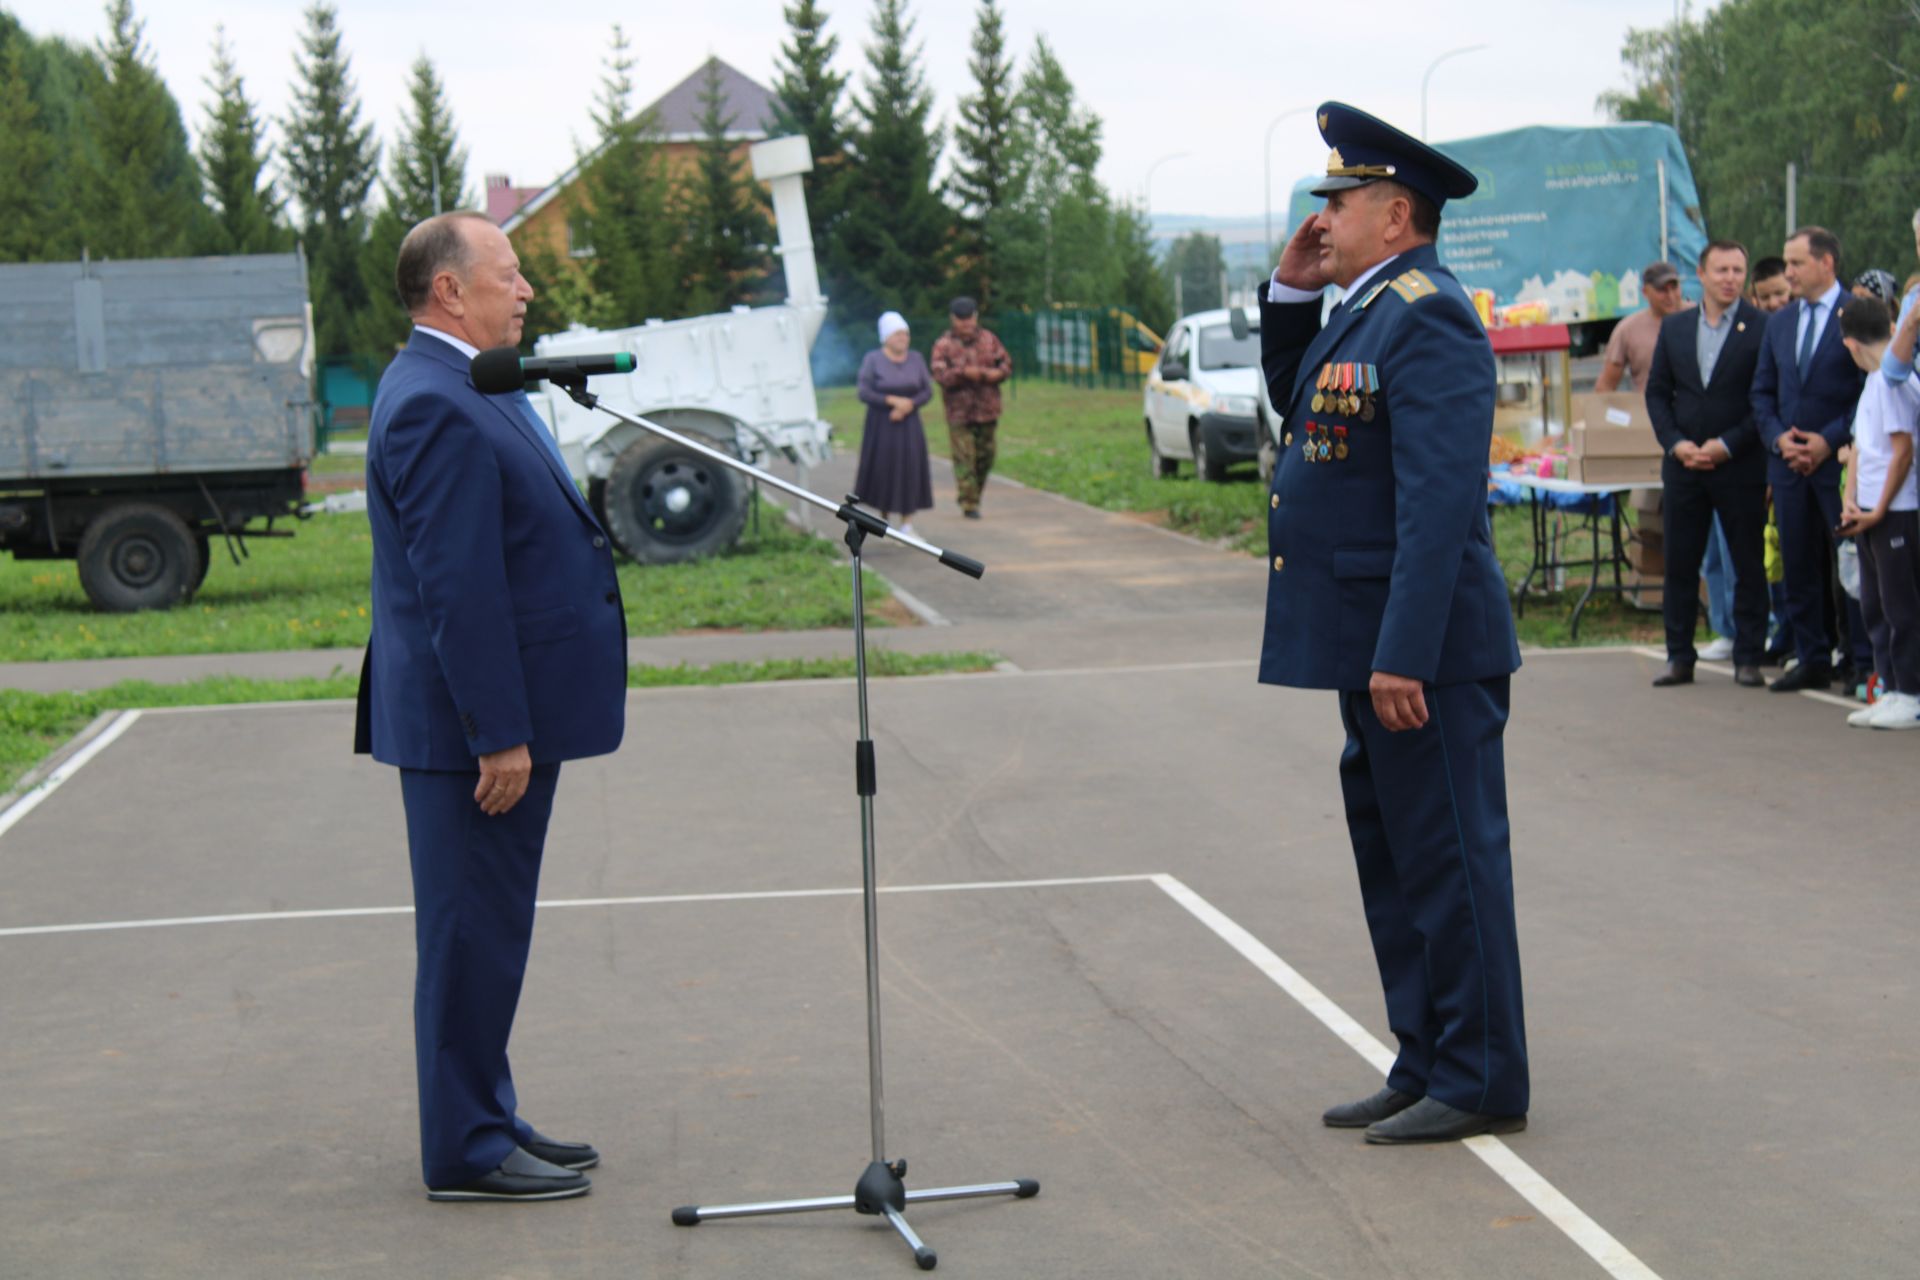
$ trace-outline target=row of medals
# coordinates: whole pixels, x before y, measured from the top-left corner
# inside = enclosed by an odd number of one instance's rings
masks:
[[[1316,381],[1316,392],[1310,404],[1313,412],[1334,412],[1370,423],[1376,415],[1375,398],[1378,391],[1377,373],[1371,365],[1347,364],[1326,364]],[[1345,460],[1349,455],[1346,426],[1330,427],[1309,421],[1305,427],[1306,440],[1303,445],[1303,456],[1307,462]]]

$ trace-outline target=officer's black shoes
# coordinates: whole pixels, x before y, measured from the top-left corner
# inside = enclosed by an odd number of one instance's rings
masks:
[[[537,1158],[567,1170],[580,1171],[596,1167],[600,1161],[600,1154],[590,1144],[558,1141],[536,1135],[535,1139],[522,1143],[522,1149]]]
[[[539,1201],[571,1198],[588,1194],[591,1182],[579,1172],[566,1169],[516,1148],[495,1170],[469,1183],[453,1187],[429,1188],[428,1199],[435,1201]]]
[[[1736,685],[1744,687],[1762,687],[1766,682],[1757,665],[1748,664],[1735,666],[1734,678]]]
[[[1385,1088],[1368,1098],[1330,1108],[1323,1115],[1323,1121],[1328,1127],[1349,1128],[1363,1128],[1402,1112],[1419,1101],[1418,1097],[1390,1088]]]
[[[1772,692],[1795,692],[1803,690],[1827,690],[1831,682],[1830,670],[1823,666],[1811,666],[1802,662],[1773,681],[1768,687]]]
[[[981,518],[978,508],[967,508],[963,510],[963,516],[968,519],[974,519],[976,520]]]
[[[1370,1144],[1393,1145],[1452,1141],[1485,1134],[1513,1133],[1526,1129],[1526,1116],[1493,1116],[1462,1111],[1430,1097],[1424,1098],[1400,1113],[1374,1123],[1366,1129],[1365,1140]]]
[[[1694,683],[1694,665],[1690,663],[1669,662],[1665,671],[1651,682],[1653,687],[1668,687]]]

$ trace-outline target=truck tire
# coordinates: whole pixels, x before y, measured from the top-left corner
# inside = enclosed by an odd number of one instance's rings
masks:
[[[133,503],[108,509],[88,525],[79,545],[77,560],[82,586],[96,609],[107,613],[169,608],[185,602],[191,595],[202,563],[191,532],[177,514],[157,505]]]
[[[634,441],[616,458],[600,498],[606,527],[617,547],[640,564],[662,564],[686,561],[722,552],[737,541],[748,515],[748,486],[740,474],[657,436]]]
[[[210,566],[211,558],[211,548],[209,536],[204,533],[194,533],[194,539],[197,556],[197,565],[187,597],[190,601],[203,585]]]

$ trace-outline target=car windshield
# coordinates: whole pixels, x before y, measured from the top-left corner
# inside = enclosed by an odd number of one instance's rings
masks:
[[[1245,338],[1235,339],[1229,325],[1221,324],[1200,329],[1198,333],[1198,367],[1204,370],[1257,367],[1260,359],[1260,342],[1258,329],[1251,329]]]

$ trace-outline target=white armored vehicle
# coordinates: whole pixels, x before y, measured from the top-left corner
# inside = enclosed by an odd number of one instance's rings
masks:
[[[750,152],[754,176],[771,186],[788,295],[785,303],[608,331],[578,326],[534,341],[539,358],[628,351],[636,360],[634,373],[590,378],[590,390],[613,410],[643,417],[760,466],[777,453],[803,469],[830,456],[829,426],[818,417],[809,354],[827,313],[821,296],[800,175],[813,168],[806,139],[789,137],[760,142]],[[747,479],[670,441],[580,407],[558,387],[543,385],[528,392],[558,440],[574,477],[587,483],[590,502],[619,549],[641,563],[670,563],[709,554],[730,546],[740,534],[750,505]]]

